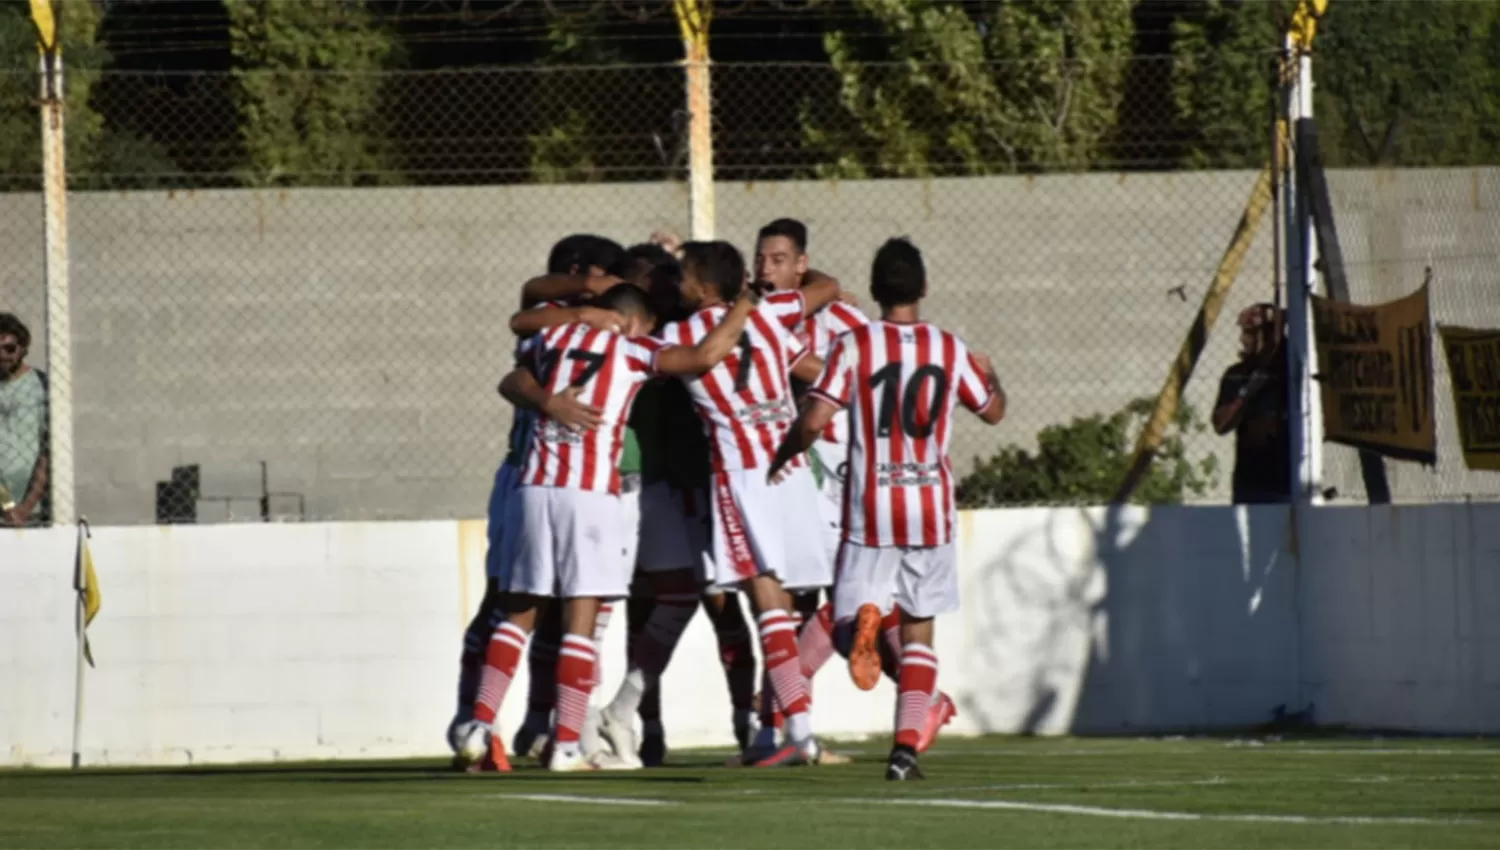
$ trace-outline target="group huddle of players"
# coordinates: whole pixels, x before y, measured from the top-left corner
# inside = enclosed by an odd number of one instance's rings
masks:
[[[662,673],[695,612],[702,606],[715,626],[741,752],[731,763],[761,767],[843,761],[818,743],[812,725],[812,678],[836,651],[846,657],[855,685],[869,691],[887,674],[898,687],[896,735],[885,773],[890,780],[921,778],[917,759],[955,714],[954,702],[938,689],[932,619],[959,607],[952,476],[947,450],[958,403],[993,425],[1003,418],[1006,403],[991,363],[954,335],[919,318],[927,283],[921,252],[906,239],[890,239],[875,253],[868,292],[881,314],[870,321],[835,279],[808,268],[806,226],[781,218],[759,231],[752,279],[740,252],[725,241],[686,243],[665,236],[627,249],[599,236],[572,235],[553,246],[546,274],[527,282],[512,328],[518,337],[515,368],[501,380],[500,393],[517,408],[508,454],[496,477],[489,519],[488,592],[466,633],[456,716],[448,733],[458,767],[509,772],[509,754],[495,720],[523,658],[530,671],[529,706],[509,752],[537,757],[552,771],[631,769],[662,764],[666,753],[658,690]],[[611,701],[591,713],[602,639],[618,600],[628,600],[627,675]],[[749,602],[764,659],[760,676],[740,595]]]

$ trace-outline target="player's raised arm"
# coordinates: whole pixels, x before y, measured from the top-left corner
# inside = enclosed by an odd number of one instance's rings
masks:
[[[815,354],[809,353],[797,360],[791,369],[791,374],[796,378],[808,384],[814,384],[824,371],[825,362]]]
[[[804,315],[808,317],[839,298],[841,290],[838,280],[820,271],[810,269],[804,274],[802,287],[798,291],[802,294]]]
[[[803,400],[799,415],[779,447],[767,474],[768,481],[776,481],[778,474],[793,458],[812,447],[832,420],[839,408],[825,397],[810,395]]]
[[[754,310],[758,299],[748,286],[721,322],[695,346],[675,346],[661,350],[656,357],[656,371],[663,374],[678,375],[697,375],[709,371],[731,353],[743,333],[746,320]]]
[[[510,325],[512,332],[521,337],[528,337],[547,329],[567,324],[582,323],[594,328],[618,333],[624,329],[623,320],[615,311],[586,305],[577,307],[563,306],[551,306],[521,310],[511,318]]]
[[[846,336],[834,345],[826,366],[814,355],[803,356],[797,365],[810,360],[816,361],[819,377],[804,399],[798,417],[782,442],[768,471],[768,480],[775,481],[780,470],[797,455],[805,451],[814,444],[839,410],[849,403],[853,366],[858,357],[857,344],[851,344]]]
[[[499,386],[499,393],[517,407],[536,411],[576,432],[590,431],[602,424],[602,410],[581,401],[577,398],[583,389],[579,387],[570,387],[557,394],[551,393],[538,382],[530,369],[525,367],[517,367],[502,380]]]
[[[584,296],[592,296],[601,294],[617,283],[622,282],[620,278],[610,275],[564,274],[547,274],[532,278],[523,284],[521,305],[524,309],[549,301],[567,300]]]
[[[963,364],[968,367],[961,370],[959,386],[961,399],[984,422],[991,425],[998,424],[1006,415],[1007,401],[1006,395],[995,372],[994,364],[985,356],[970,351]]]

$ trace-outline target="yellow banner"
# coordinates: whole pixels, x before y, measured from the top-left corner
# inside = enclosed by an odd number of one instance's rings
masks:
[[[1438,329],[1449,367],[1459,438],[1467,467],[1471,469],[1500,471],[1500,330],[1485,330],[1439,325]]]
[[[1312,296],[1325,440],[1373,451],[1393,458],[1433,464],[1436,460],[1430,320],[1428,288],[1425,284],[1418,292],[1393,302],[1368,307]]]

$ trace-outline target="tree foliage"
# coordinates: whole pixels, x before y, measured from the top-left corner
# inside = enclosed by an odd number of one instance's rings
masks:
[[[1315,110],[1327,164],[1335,166],[1401,165],[1430,166],[1500,163],[1500,3],[1437,3],[1336,0],[1320,24],[1314,46]],[[1266,3],[1243,0],[1210,0],[1185,12],[1175,24],[1173,90],[1180,125],[1188,144],[1183,164],[1192,167],[1255,167],[1265,162],[1268,149],[1272,61],[1292,5],[1290,0]]]
[[[546,125],[528,135],[532,176],[539,183],[597,182],[601,178],[599,152],[594,148],[598,118],[577,105],[589,99],[577,90],[581,79],[560,70],[543,72],[539,84],[540,115],[545,116]],[[599,37],[598,23],[601,12],[591,8],[579,12],[559,14],[549,22],[546,52],[541,63],[551,69],[585,65],[600,66],[619,62],[622,56]]]
[[[400,56],[395,37],[374,19],[364,0],[337,2],[261,2],[257,0],[224,0],[228,18],[236,105],[245,157],[244,180],[251,185],[351,185],[390,181],[394,167],[380,109],[385,70]]]
[[[158,145],[120,131],[109,132],[101,115],[90,105],[91,94],[111,56],[99,43],[100,6],[88,0],[56,4],[57,23],[64,59],[65,152],[71,187],[76,189],[129,187],[150,184],[149,175],[171,170],[170,161]],[[27,3],[8,3],[0,6],[0,174],[19,186],[34,187],[40,185],[41,153],[37,36]]]
[[[976,12],[962,4],[922,0],[855,0],[854,5],[879,39],[849,28],[828,32],[824,43],[840,82],[837,111],[827,116],[811,101],[802,107],[806,143],[825,154],[824,177],[924,177],[951,171],[978,174],[1087,167],[1097,159],[1116,120],[1132,45],[1131,0],[1096,0],[1087,3],[1047,0],[994,4]]]
[[[1334,2],[1318,32],[1315,109],[1322,137],[1331,140],[1326,155],[1329,165],[1364,166],[1368,165],[1435,166],[1500,163],[1500,2],[1434,3]]]
[[[1133,458],[1134,439],[1149,418],[1155,402],[1153,398],[1139,398],[1114,414],[1074,418],[1069,424],[1048,426],[1038,433],[1035,453],[1011,444],[987,460],[976,460],[973,471],[957,484],[957,498],[961,507],[981,507],[1018,504],[1101,504],[1110,502],[1125,478]],[[1137,504],[1179,504],[1188,496],[1203,496],[1217,483],[1218,460],[1212,455],[1195,462],[1188,457],[1186,439],[1207,429],[1192,407],[1184,405],[1178,409],[1155,461],[1132,497]]]

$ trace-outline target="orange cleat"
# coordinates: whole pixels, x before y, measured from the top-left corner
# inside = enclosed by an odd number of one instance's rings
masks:
[[[502,738],[498,735],[491,735],[489,739],[488,753],[486,757],[467,768],[469,773],[487,773],[491,772],[508,773],[513,771]]]
[[[856,616],[854,637],[848,658],[849,672],[854,683],[859,689],[867,691],[874,689],[881,678],[882,670],[878,644],[880,638],[882,615],[878,607],[872,603],[860,606]]]

